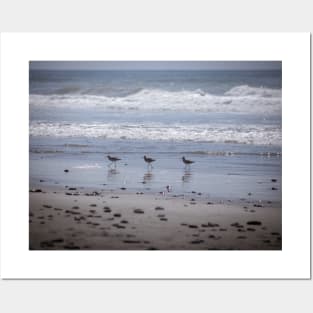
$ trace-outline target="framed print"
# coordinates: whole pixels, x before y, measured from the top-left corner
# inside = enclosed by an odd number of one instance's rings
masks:
[[[310,279],[310,35],[303,33],[294,34],[152,33],[74,33],[70,34],[6,33],[1,36],[1,240],[2,278],[142,279]]]

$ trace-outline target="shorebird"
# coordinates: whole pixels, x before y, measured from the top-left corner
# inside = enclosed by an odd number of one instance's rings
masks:
[[[152,167],[151,163],[155,161],[155,159],[150,158],[145,155],[144,154],[144,159],[147,164],[148,164],[148,168],[151,167],[152,169]]]
[[[182,158],[182,160],[185,165],[185,167],[190,167],[191,164],[195,162],[190,160],[185,159],[184,155]]]
[[[122,159],[119,158],[110,156],[109,154],[107,157],[111,162],[110,167],[113,163],[116,168],[116,162]]]

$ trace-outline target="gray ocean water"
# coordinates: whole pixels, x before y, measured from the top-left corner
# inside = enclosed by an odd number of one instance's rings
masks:
[[[213,196],[239,198],[252,191],[256,198],[281,200],[282,84],[280,71],[56,71],[30,70],[29,104],[30,108],[30,184],[35,185],[42,179],[48,184],[70,184],[80,186],[98,187],[104,184],[114,187],[127,186],[134,189],[144,188],[158,191],[170,184],[176,192],[189,192],[195,189]],[[108,153],[123,158],[116,171],[111,172],[105,157]],[[142,158],[144,154],[154,157],[156,161],[152,173],[148,171]],[[182,155],[195,161],[191,169],[186,170],[181,160]],[[70,168],[70,175],[64,175],[63,168]],[[273,191],[272,178],[278,180]]]

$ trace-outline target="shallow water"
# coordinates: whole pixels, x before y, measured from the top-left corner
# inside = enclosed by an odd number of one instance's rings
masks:
[[[42,180],[47,184],[73,185],[94,188],[118,188],[125,187],[130,190],[163,192],[169,184],[173,193],[190,193],[194,191],[204,193],[210,198],[236,199],[244,197],[281,201],[281,71],[223,71],[217,72],[199,71],[117,72],[95,71],[30,71],[30,185],[35,186]],[[108,166],[107,153],[123,158],[116,168]],[[143,160],[144,153],[156,159],[153,170],[149,170]],[[181,159],[183,155],[196,162],[189,169],[185,169]],[[63,169],[70,169],[66,174]]]

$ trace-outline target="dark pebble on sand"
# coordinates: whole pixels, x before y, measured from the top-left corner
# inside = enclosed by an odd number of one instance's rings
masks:
[[[133,212],[137,214],[142,214],[145,212],[143,210],[139,209],[135,209]]]
[[[51,240],[51,242],[56,243],[63,243],[64,241],[64,239],[60,238],[55,239]]]
[[[78,190],[76,188],[72,187],[70,188],[67,189],[69,190]]]
[[[96,210],[89,210],[90,213],[96,213]]]
[[[116,217],[121,217],[121,214],[119,213],[117,213],[112,216]]]
[[[272,182],[277,182],[277,179],[271,179]]]
[[[160,218],[160,221],[168,221],[168,219],[166,218]]]
[[[126,220],[121,220],[120,223],[127,224],[128,224],[128,221]]]
[[[242,225],[237,222],[233,223],[229,226],[231,226],[239,228],[243,228],[243,225]]]
[[[244,236],[238,236],[237,239],[246,239],[248,237]]]
[[[164,208],[162,207],[159,206],[155,207],[155,210],[164,210]]]
[[[272,187],[272,190],[279,190],[275,187]]]
[[[52,208],[52,206],[50,205],[43,205],[44,208]]]
[[[65,246],[62,248],[69,250],[80,250],[80,248],[81,247],[77,246],[67,245],[69,246]]]
[[[90,207],[96,207],[98,205],[94,204],[90,204]]]
[[[198,226],[196,225],[191,224],[187,226],[190,228],[198,228]]]
[[[276,232],[272,232],[271,235],[276,236],[280,236],[280,233]]]
[[[255,204],[252,206],[257,207],[264,207],[260,204]]]
[[[68,210],[66,210],[65,213],[68,214],[78,215],[81,213],[79,212]]]
[[[207,202],[208,205],[212,205],[214,203],[210,202]]]
[[[74,194],[70,193],[66,192],[65,195],[72,195]]]
[[[138,244],[142,242],[138,240],[137,240],[125,240],[122,242],[132,244]]]
[[[54,247],[54,243],[50,241],[44,241],[40,242],[41,249],[42,248],[52,248]]]
[[[240,228],[238,228],[237,231],[240,232],[246,232],[244,229]]]
[[[112,226],[120,229],[125,229],[125,226],[117,224],[113,224]]]
[[[248,196],[251,196],[253,194],[250,192],[249,191]]]
[[[123,190],[127,190],[126,189],[125,187],[123,187],[119,189]]]
[[[196,191],[192,191],[193,194],[196,194]]]
[[[263,224],[259,221],[249,221],[248,220],[247,225],[255,225],[258,226]]]
[[[204,240],[195,240],[190,242],[192,244],[199,244],[204,243]]]
[[[64,172],[68,173],[70,171],[67,169],[65,169]]]
[[[221,225],[214,223],[208,222],[207,226],[208,224],[208,227],[218,227]]]

